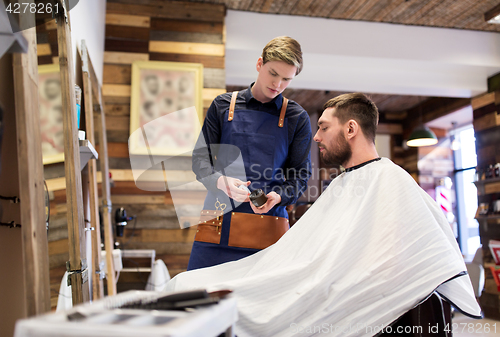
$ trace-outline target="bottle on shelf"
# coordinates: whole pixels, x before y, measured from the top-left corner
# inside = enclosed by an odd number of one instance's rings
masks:
[[[493,201],[493,212],[496,214],[500,214],[500,199]]]
[[[479,215],[483,215],[484,216],[488,215],[489,211],[490,211],[489,207],[489,203],[484,202],[479,204],[479,209],[478,211]]]
[[[81,104],[82,92],[81,88],[77,85],[75,83],[75,91],[76,101],[77,119],[77,129],[81,128],[80,127],[80,122]]]
[[[486,178],[489,179],[493,178],[494,174],[494,170],[493,165],[489,165],[489,166],[486,171]]]

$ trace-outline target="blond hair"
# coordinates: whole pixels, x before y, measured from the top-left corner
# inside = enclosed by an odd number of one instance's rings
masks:
[[[264,64],[270,61],[282,61],[286,63],[297,67],[296,74],[297,76],[301,71],[303,66],[303,62],[301,48],[300,44],[294,39],[290,37],[286,36],[281,36],[273,39],[264,47],[262,54],[263,64]]]

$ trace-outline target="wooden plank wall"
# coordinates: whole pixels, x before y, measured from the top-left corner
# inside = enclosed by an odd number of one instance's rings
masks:
[[[500,148],[498,145],[500,142],[500,91],[495,91],[473,98],[471,102],[473,110],[473,122],[476,140],[477,167],[483,169],[491,165],[500,162]],[[486,317],[496,319],[500,319],[500,293],[497,288],[490,269],[485,266],[485,286],[480,298],[481,307]],[[494,265],[494,261],[489,248],[489,240],[500,240],[500,220],[497,219],[479,220],[479,226],[481,242],[483,246],[483,265]],[[485,185],[485,194],[478,194],[478,203],[489,202],[500,199],[500,193],[494,193],[499,189],[495,188],[490,192],[492,185]]]
[[[158,258],[165,262],[172,277],[186,269],[195,233],[194,229],[180,229],[173,203],[170,193],[142,191],[136,187],[132,177],[128,149],[130,115],[131,65],[133,61],[141,60],[202,63],[204,67],[203,104],[205,112],[214,98],[219,94],[225,92],[225,28],[224,23],[225,9],[223,5],[202,4],[178,2],[165,2],[147,1],[142,5],[136,5],[133,1],[112,0],[107,2],[105,48],[102,90],[107,129],[109,162],[114,184],[112,191],[113,214],[118,207],[124,207],[129,215],[136,215],[136,219],[129,222],[124,238],[119,240],[122,249],[155,249]],[[144,283],[148,276],[135,273],[122,273],[119,278],[118,291],[128,289],[131,283]],[[181,181],[183,175],[193,180],[191,169],[191,158],[178,158],[173,166],[165,169],[175,169]],[[204,197],[204,192],[193,192],[185,198],[186,207],[193,203],[201,203]]]
[[[153,0],[146,1],[144,5],[136,5],[133,1],[123,0],[107,2],[105,51],[102,90],[107,129],[109,161],[113,182],[111,193],[113,214],[118,207],[125,207],[129,216],[136,215],[137,219],[130,222],[124,238],[117,240],[124,249],[156,249],[157,258],[164,260],[172,277],[186,269],[194,237],[194,229],[182,230],[179,225],[172,199],[169,192],[149,192],[138,189],[134,182],[128,155],[128,145],[130,114],[131,65],[134,60],[142,60],[203,63],[204,69],[203,107],[205,113],[214,97],[225,91],[225,7],[221,5],[174,2],[161,3]],[[49,232],[49,252],[51,303],[53,310],[57,304],[60,283],[65,270],[65,264],[68,259],[68,236],[66,216],[66,196],[63,162],[44,166],[44,176],[50,189],[51,201]],[[57,33],[55,22],[37,26],[38,63],[43,64],[58,63]],[[180,180],[193,178],[190,158],[178,158],[168,169],[176,170],[175,176]],[[129,283],[144,283],[147,275],[121,273],[119,289],[126,290]],[[181,200],[186,205],[203,202],[204,192],[194,191]]]
[[[53,183],[64,181],[65,177],[64,163],[56,163],[44,166],[44,178],[50,187],[50,215],[48,237],[50,289],[50,294],[51,308],[55,309],[58,298],[60,283],[66,269],[65,265],[69,258],[68,236],[66,206],[66,191]],[[39,65],[54,64],[58,63],[58,48],[56,22],[53,20],[45,24],[40,24],[36,26],[37,38],[37,53]]]

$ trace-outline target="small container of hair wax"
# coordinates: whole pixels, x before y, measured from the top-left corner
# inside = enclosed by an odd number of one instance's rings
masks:
[[[260,207],[266,203],[268,199],[267,197],[262,190],[263,189],[256,189],[251,193],[249,197],[251,202],[257,207]]]

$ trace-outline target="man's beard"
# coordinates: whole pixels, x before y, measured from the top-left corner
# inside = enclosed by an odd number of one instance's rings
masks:
[[[325,148],[321,155],[323,162],[328,165],[342,165],[346,163],[350,159],[352,155],[352,151],[350,146],[345,137],[340,130],[335,140],[331,141],[329,149]],[[333,143],[336,141],[336,144]]]

